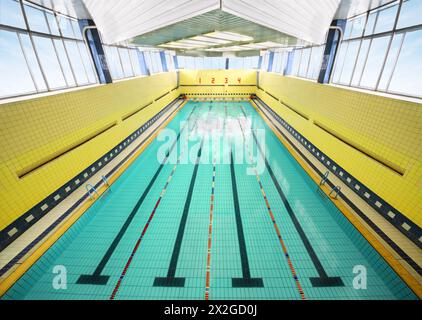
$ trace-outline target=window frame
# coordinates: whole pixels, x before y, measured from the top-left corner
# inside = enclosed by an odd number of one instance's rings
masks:
[[[397,0],[385,4],[379,7],[369,10],[365,13],[366,17],[366,21],[363,32],[361,37],[352,37],[342,40],[340,45],[348,44],[353,41],[360,41],[359,47],[355,61],[351,77],[349,84],[340,83],[341,75],[343,71],[344,61],[341,67],[340,75],[338,77],[339,81],[333,81],[339,66],[338,62],[340,49],[338,50],[335,59],[334,67],[331,73],[329,83],[342,86],[389,94],[406,97],[415,98],[422,98],[422,94],[405,94],[393,91],[389,89],[400,57],[407,33],[422,30],[422,24],[418,24],[400,28],[397,26],[400,19],[401,10],[403,3],[407,0]],[[377,80],[374,88],[367,87],[361,85],[363,75],[367,66],[368,60],[374,39],[385,37],[389,37],[386,48],[386,52],[384,56],[380,58],[382,62],[381,68],[377,76]],[[375,33],[380,12],[395,5],[398,6],[392,30]],[[384,72],[390,71],[386,67],[388,61],[394,38],[402,34],[402,38],[395,57],[392,58],[393,60],[391,72],[388,76],[388,80],[384,89],[380,87]],[[369,41],[369,46],[366,52],[362,68],[357,70],[359,59],[361,53],[364,41]],[[375,22],[373,26],[373,32],[370,34],[366,34],[366,29],[368,25],[369,18],[371,14],[376,14]],[[361,16],[361,14],[350,18],[347,20],[352,21],[357,17]],[[357,75],[359,79],[356,84],[353,81]],[[347,58],[347,50],[344,58]],[[360,71],[360,75],[355,73]]]
[[[0,100],[32,95],[40,93],[60,91],[77,87],[89,86],[98,84],[98,75],[89,53],[89,49],[84,40],[77,37],[65,37],[60,26],[59,17],[63,17],[70,20],[70,24],[73,31],[73,24],[78,23],[78,19],[55,11],[25,0],[16,0],[20,7],[20,13],[25,25],[24,27],[18,27],[10,25],[6,25],[0,24],[0,30],[2,30],[16,33],[19,40],[19,47],[24,56],[27,69],[29,70],[30,76],[36,90],[35,92],[24,92],[17,94],[13,94],[0,96]],[[60,72],[65,81],[66,85],[62,87],[53,88],[49,85],[45,71],[38,51],[34,41],[34,37],[49,38],[54,49],[54,53],[58,62],[59,68],[58,72]],[[72,41],[76,42],[80,58],[84,65],[85,75],[88,79],[90,78],[86,69],[85,65],[88,65],[92,68],[95,82],[88,81],[86,84],[78,84],[73,66],[66,46],[64,41]],[[31,44],[39,70],[41,71],[42,78],[47,89],[40,89],[39,85],[35,79],[30,65],[21,39],[22,35],[27,35]],[[27,13],[25,9],[26,6],[42,12],[48,31],[47,33],[30,29]],[[56,41],[59,41],[63,44],[65,56],[69,65],[75,85],[69,83],[65,73],[62,60],[59,56],[56,46]],[[53,16],[58,29],[58,34],[52,32],[49,20],[47,16],[48,14]],[[86,48],[88,55],[88,61],[84,61],[83,57],[80,51],[79,43]]]

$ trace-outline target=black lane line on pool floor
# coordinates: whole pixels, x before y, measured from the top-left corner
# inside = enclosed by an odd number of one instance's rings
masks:
[[[234,207],[235,211],[235,215],[236,225],[238,237],[238,241],[240,253],[242,272],[242,278],[232,278],[232,287],[238,288],[253,287],[262,287],[264,286],[262,278],[251,278],[249,263],[243,226],[240,209],[237,187],[232,149],[230,151],[230,167],[232,187]]]
[[[156,277],[154,280],[153,286],[158,287],[184,287],[185,281],[185,277],[175,277],[182,244],[187,221],[194,188],[197,175],[202,152],[202,148],[204,141],[204,137],[202,137],[200,146],[198,151],[194,169],[191,179],[184,207],[182,216],[180,222],[174,246],[166,277]],[[212,108],[212,104],[209,108],[208,117],[210,113]]]
[[[344,286],[343,280],[339,277],[329,277],[326,272],[323,266],[311,244],[295,214],[290,205],[280,185],[277,180],[271,167],[266,157],[263,152],[262,148],[256,137],[255,132],[251,129],[252,134],[254,139],[261,154],[264,159],[266,167],[282,201],[294,225],[296,230],[300,237],[318,273],[319,277],[311,277],[310,280],[314,287],[335,287]],[[247,116],[242,106],[241,110],[246,118]]]
[[[179,133],[178,132],[177,138],[167,152],[164,160],[158,168],[141,196],[124,223],[116,236],[113,241],[110,245],[103,257],[97,266],[93,274],[82,275],[77,279],[77,284],[105,285],[106,285],[110,277],[109,275],[103,275],[101,274],[127,230],[137,213],[140,207],[150,191],[163,168],[166,163],[169,156],[173,150],[180,138],[182,131],[184,131],[186,126],[187,126],[192,115],[196,108],[193,108],[186,121],[187,122]]]

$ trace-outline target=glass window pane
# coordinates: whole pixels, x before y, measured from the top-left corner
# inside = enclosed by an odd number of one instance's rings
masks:
[[[373,34],[376,20],[377,18],[378,12],[371,12],[368,18],[368,20],[365,29],[365,35],[369,35]]]
[[[141,71],[143,75],[148,75],[148,72],[145,57],[144,52],[138,51],[138,56],[140,60],[140,65]]]
[[[154,74],[158,72],[156,62],[155,52],[149,52],[149,55],[151,63],[151,72]]]
[[[19,36],[21,40],[22,47],[29,67],[38,92],[48,90],[43,76],[37,59],[30,39],[28,34],[20,34]]]
[[[18,37],[16,33],[2,30],[0,30],[0,97],[35,92],[36,88],[33,82],[22,51],[20,45]]]
[[[150,52],[144,52],[144,55],[146,64],[148,71],[149,74],[155,73],[154,72],[152,65],[152,62]]]
[[[359,47],[361,41],[360,40],[356,40],[354,41],[350,41],[349,44],[347,51],[343,68],[340,79],[339,78],[339,83],[349,85],[351,80],[353,69],[355,65],[356,59],[358,53]]]
[[[422,65],[420,62],[420,58],[422,55],[422,30],[415,31],[406,33],[398,61],[388,90],[394,92],[411,95],[422,96]]]
[[[212,59],[214,58],[210,57],[204,57],[204,69],[208,70],[213,69],[212,64]]]
[[[49,38],[34,36],[33,38],[35,46],[40,62],[48,83],[50,89],[62,88],[66,87],[66,83],[58,60],[52,40]]]
[[[391,6],[388,6],[385,8],[380,9],[378,13],[378,17],[375,28],[374,33],[380,33],[382,32],[391,31],[393,28],[397,14],[398,6],[399,5],[395,4]]]
[[[177,56],[177,61],[179,69],[184,69],[185,67],[185,57],[183,56]]]
[[[377,38],[373,39],[370,47],[368,57],[364,70],[361,81],[360,86],[371,89],[375,89],[377,82],[379,76],[383,65],[386,53],[387,47],[391,37],[387,36],[385,37]]]
[[[194,57],[188,57],[190,56],[186,57],[186,64],[188,69],[193,69],[194,71],[195,67],[195,61]]]
[[[56,35],[60,35],[59,29],[56,18],[55,17],[52,13],[48,12],[46,12],[47,21],[50,28],[51,34]]]
[[[174,68],[174,64],[173,55],[169,54],[167,54],[165,55],[166,59],[167,67],[168,67],[168,71],[172,71],[176,68]]]
[[[403,28],[415,25],[422,24],[422,1],[420,0],[404,0],[401,8],[400,15],[397,28]]]
[[[344,39],[346,40],[350,38],[351,33],[353,25],[353,20],[347,20],[344,34]]]
[[[358,57],[353,75],[352,81],[351,85],[355,86],[359,85],[360,80],[362,75],[363,67],[364,67],[369,48],[370,40],[366,39],[367,40],[363,40],[363,41],[360,48]]]
[[[294,50],[293,53],[293,60],[292,71],[291,75],[295,76],[298,74],[300,63],[302,50]]]
[[[2,24],[16,27],[24,29],[26,29],[26,27],[25,23],[21,9],[20,3],[18,1],[12,0],[0,0],[0,24]]]
[[[111,72],[113,79],[119,79],[123,78],[123,71],[118,53],[117,48],[112,46],[107,46],[106,49],[106,54],[109,68]]]
[[[44,14],[44,11],[41,10],[28,5],[24,6],[28,21],[29,27],[31,30],[44,33],[50,33],[48,27],[46,18]]]
[[[128,51],[128,49],[124,48],[118,48],[118,49],[123,66],[123,69],[125,77],[131,77],[134,75],[133,72],[132,68]]]
[[[66,37],[71,38],[75,38],[75,37],[71,21],[69,18],[63,16],[59,16],[59,25],[63,36]]]
[[[204,69],[203,58],[201,57],[196,57],[195,59],[195,63],[196,69]]]
[[[66,53],[62,40],[56,39],[54,39],[54,44],[64,73],[66,81],[69,87],[70,86],[74,86],[76,85],[75,80],[73,76],[71,67],[67,57]]]
[[[77,44],[75,41],[66,40],[65,42],[65,46],[67,50],[68,54],[76,79],[78,85],[83,85],[88,84],[88,80],[82,60],[78,49]]]
[[[363,31],[366,21],[366,15],[362,15],[354,19],[353,20],[353,25],[351,33],[350,38],[361,37],[363,33]]]
[[[332,82],[334,83],[338,83],[340,78],[345,59],[345,56],[347,51],[347,47],[349,42],[342,42],[340,49],[337,55],[335,66],[335,69],[332,78]]]
[[[380,90],[386,90],[387,86],[392,74],[399,52],[403,37],[403,34],[398,34],[394,36],[388,55],[385,66],[384,67],[380,83],[377,89]]]
[[[298,75],[300,77],[306,77],[309,61],[311,50],[310,48],[306,48],[308,49],[303,49],[301,59]]]
[[[90,83],[96,83],[96,78],[95,73],[91,60],[90,54],[84,42],[77,41],[78,44],[83,63],[88,76],[88,79]]]
[[[133,49],[129,50],[130,54],[131,62],[136,76],[138,76],[142,74],[141,68],[140,66],[138,54],[138,50],[136,49]]]
[[[71,20],[72,27],[76,38],[82,40],[83,38],[82,34],[78,21],[74,20]]]
[[[317,47],[313,47],[312,50],[311,58],[307,77],[310,79],[315,80],[318,78],[320,71],[322,62],[322,58],[324,47],[325,46],[319,46]]]

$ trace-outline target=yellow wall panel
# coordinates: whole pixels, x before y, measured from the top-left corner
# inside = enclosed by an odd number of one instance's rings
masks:
[[[239,70],[232,69],[230,70],[180,70],[180,85],[223,85],[256,85],[256,71],[252,70]]]
[[[422,105],[420,104],[332,86],[318,84],[310,81],[264,72],[260,74],[258,96],[262,99],[308,139],[351,174],[418,225],[422,227],[422,145],[420,141],[422,134]],[[344,138],[347,142],[377,158],[393,164],[391,165],[403,169],[404,175],[398,173],[343,142],[331,134],[316,126],[313,122],[321,124],[339,137]],[[291,109],[308,116],[309,120],[304,119]]]
[[[0,105],[0,231],[21,215],[84,169],[148,120],[179,95],[178,89],[122,122],[123,116],[144,106],[178,86],[176,73],[164,73],[151,76],[126,80],[110,84]],[[52,159],[57,154],[72,147],[110,126],[112,127],[94,138],[34,171],[20,178],[19,174],[47,159]]]
[[[188,97],[197,98],[234,98],[249,97],[251,94],[256,92],[256,82],[257,72],[253,70],[180,70],[180,92],[188,95]]]

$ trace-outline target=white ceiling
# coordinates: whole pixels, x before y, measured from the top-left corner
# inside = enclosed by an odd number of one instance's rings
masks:
[[[264,0],[127,0],[105,1],[101,0],[82,0],[102,34],[106,42],[119,42],[131,39],[138,36],[219,8],[223,11],[242,18],[308,42],[317,43],[322,43],[325,39],[326,32],[336,12],[341,0],[280,0],[276,1]]]
[[[320,44],[324,42],[327,30],[336,12],[341,0],[294,0],[280,0],[276,1],[272,0],[224,0],[222,9],[227,12],[240,17],[270,28],[309,42]]]
[[[48,8],[53,8],[59,12],[82,19],[92,18],[100,30],[105,41],[111,43],[126,41],[181,22],[220,9],[221,11],[295,38],[312,43],[322,43],[325,39],[326,32],[333,19],[343,19],[363,13],[373,8],[395,1],[396,0],[107,0],[28,0]]]
[[[52,9],[63,14],[64,14],[81,19],[90,19],[91,17],[84,4],[82,0],[30,0],[29,2],[35,3],[47,8]]]
[[[343,19],[355,16],[365,12],[371,9],[396,1],[397,0],[342,0],[338,10],[335,16],[335,19]]]
[[[115,0],[111,1],[95,0],[83,0],[97,26],[100,30],[104,40],[111,43],[125,41],[135,37],[169,25],[218,8],[220,4],[218,0]]]

